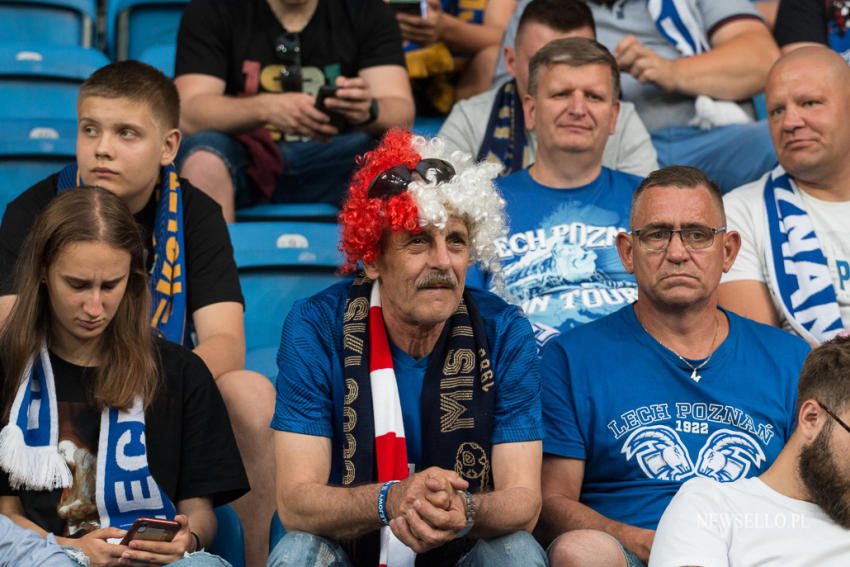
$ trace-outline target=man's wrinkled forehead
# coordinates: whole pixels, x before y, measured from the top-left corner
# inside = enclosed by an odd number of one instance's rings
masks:
[[[712,216],[716,213],[719,217],[721,224],[725,224],[725,215],[722,197],[703,185],[693,186],[667,185],[654,185],[643,190],[633,201],[630,217],[630,224],[632,229],[638,229],[648,224],[666,225],[665,221],[659,216],[660,205],[666,204],[665,199],[661,197],[662,192],[673,190],[677,193],[666,193],[678,197],[684,197],[687,202],[695,204],[699,201],[708,197],[713,205],[709,208]],[[699,219],[695,218],[691,221],[682,224],[704,224],[708,219]]]

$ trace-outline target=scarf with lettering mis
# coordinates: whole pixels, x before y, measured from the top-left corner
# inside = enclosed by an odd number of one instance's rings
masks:
[[[0,430],[0,466],[9,476],[9,482],[12,489],[39,490],[51,490],[71,487],[75,479],[58,449],[59,421],[53,371],[46,345],[42,345],[25,370],[11,408],[9,423]],[[107,407],[102,411],[97,452],[97,471],[95,487],[95,496],[101,528],[114,527],[127,530],[141,516],[167,518],[173,518],[176,513],[173,503],[157,484],[149,471],[145,439],[145,418],[141,399],[136,399],[134,405],[127,411]]]
[[[811,221],[797,189],[792,185],[790,176],[778,165],[767,177],[763,193],[768,229],[769,243],[764,247],[766,264],[770,275],[769,284],[774,296],[779,298],[783,314],[795,332],[807,341],[820,344],[832,338],[843,330],[841,315],[829,268]]]
[[[154,227],[152,233],[154,257],[154,263],[150,280],[150,286],[152,297],[152,325],[162,337],[172,342],[191,347],[192,343],[186,328],[186,317],[187,307],[186,294],[184,242],[184,222],[182,208],[182,192],[177,171],[172,163],[161,168],[160,178],[154,189],[156,208]],[[60,171],[58,181],[58,194],[83,184],[77,165],[71,164]]]
[[[465,292],[456,312],[449,318],[429,358],[420,399],[422,440],[422,468],[433,466],[455,471],[470,482],[470,491],[490,490],[490,455],[495,393],[489,346],[483,321],[473,299]],[[400,400],[381,306],[379,282],[360,277],[352,284],[346,301],[343,328],[343,352],[347,394],[344,401],[343,486],[379,481],[402,480],[408,476],[408,464]],[[355,566],[434,566],[453,565],[476,543],[466,537],[417,556],[396,538],[386,525],[381,530],[342,544]]]
[[[522,103],[517,91],[516,80],[511,80],[502,85],[498,91],[490,114],[483,141],[477,156],[477,161],[488,161],[501,163],[504,167],[498,176],[503,177],[527,167],[528,145]]]

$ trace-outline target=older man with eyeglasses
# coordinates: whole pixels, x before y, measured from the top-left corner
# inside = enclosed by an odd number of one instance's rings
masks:
[[[542,352],[544,423],[546,427],[542,481],[543,503],[539,529],[541,538],[554,541],[549,550],[552,565],[642,565],[647,562],[657,524],[668,502],[687,478],[702,477],[727,482],[762,473],[775,460],[793,428],[797,377],[809,348],[804,341],[783,331],[745,319],[717,307],[717,290],[721,275],[731,267],[740,246],[740,235],[727,229],[720,191],[699,169],[674,165],[651,173],[633,193],[629,232],[617,234],[617,249],[626,271],[635,275],[639,294],[636,303],[554,339]]]
[[[688,481],[673,499],[660,521],[650,563],[650,567],[678,567],[684,565],[707,565],[785,567],[812,565],[844,566],[850,564],[850,468],[847,463],[850,451],[850,339],[845,336],[835,338],[815,349],[806,360],[798,385],[797,425],[790,439],[772,466],[760,476],[723,484],[699,478]]]
[[[429,140],[393,129],[377,149],[365,157],[350,186],[348,199],[341,214],[342,244],[351,269],[363,268],[355,282],[342,282],[295,304],[286,320],[278,358],[277,403],[274,419],[278,510],[287,534],[270,554],[269,566],[300,564],[383,566],[525,566],[545,565],[545,554],[530,534],[539,513],[542,427],[536,352],[529,323],[518,310],[489,292],[464,289],[466,269],[473,259],[497,269],[495,237],[504,233],[503,201],[491,184],[499,166],[472,163],[468,155],[448,152],[440,139]]]

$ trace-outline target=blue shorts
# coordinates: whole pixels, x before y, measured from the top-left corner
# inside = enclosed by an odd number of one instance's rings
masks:
[[[335,136],[330,142],[312,141],[278,143],[284,162],[284,171],[278,180],[270,199],[266,198],[245,171],[250,159],[244,146],[234,137],[218,131],[203,131],[186,138],[181,145],[175,164],[179,172],[186,158],[196,151],[203,150],[214,154],[222,160],[230,173],[235,192],[235,204],[237,209],[264,202],[285,203],[328,203],[339,206],[345,197],[351,177],[356,167],[356,157],[374,148],[376,141],[365,133],[357,132]]]

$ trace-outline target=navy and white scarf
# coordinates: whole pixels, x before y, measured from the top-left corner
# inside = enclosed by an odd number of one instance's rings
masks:
[[[770,275],[770,285],[774,296],[778,298],[785,318],[796,333],[808,341],[819,344],[832,338],[843,329],[840,311],[828,264],[798,190],[791,183],[791,177],[778,165],[767,177],[763,194],[767,219],[769,242],[764,248],[766,264]]]
[[[193,346],[186,330],[186,319],[187,305],[186,296],[184,230],[182,206],[182,193],[177,172],[173,164],[169,164],[161,169],[160,178],[154,190],[154,194],[157,202],[154,228],[152,232],[154,256],[154,263],[150,281],[150,286],[152,297],[152,318],[151,325],[167,340],[189,347]],[[59,173],[58,186],[58,193],[83,185],[76,163],[66,167]]]
[[[73,475],[58,449],[59,419],[53,371],[46,346],[42,346],[38,355],[31,360],[24,372],[12,406],[9,421],[0,432],[0,467],[9,475],[9,483],[13,489],[51,490],[73,486]],[[135,404],[127,411],[107,407],[102,411],[97,456],[96,501],[101,527],[114,527],[127,530],[139,516],[173,518],[176,513],[173,503],[157,484],[149,470],[146,450],[144,410],[140,399],[136,399]]]
[[[691,56],[706,52],[711,48],[698,14],[688,0],[647,0],[647,7],[658,31],[684,56]]]

